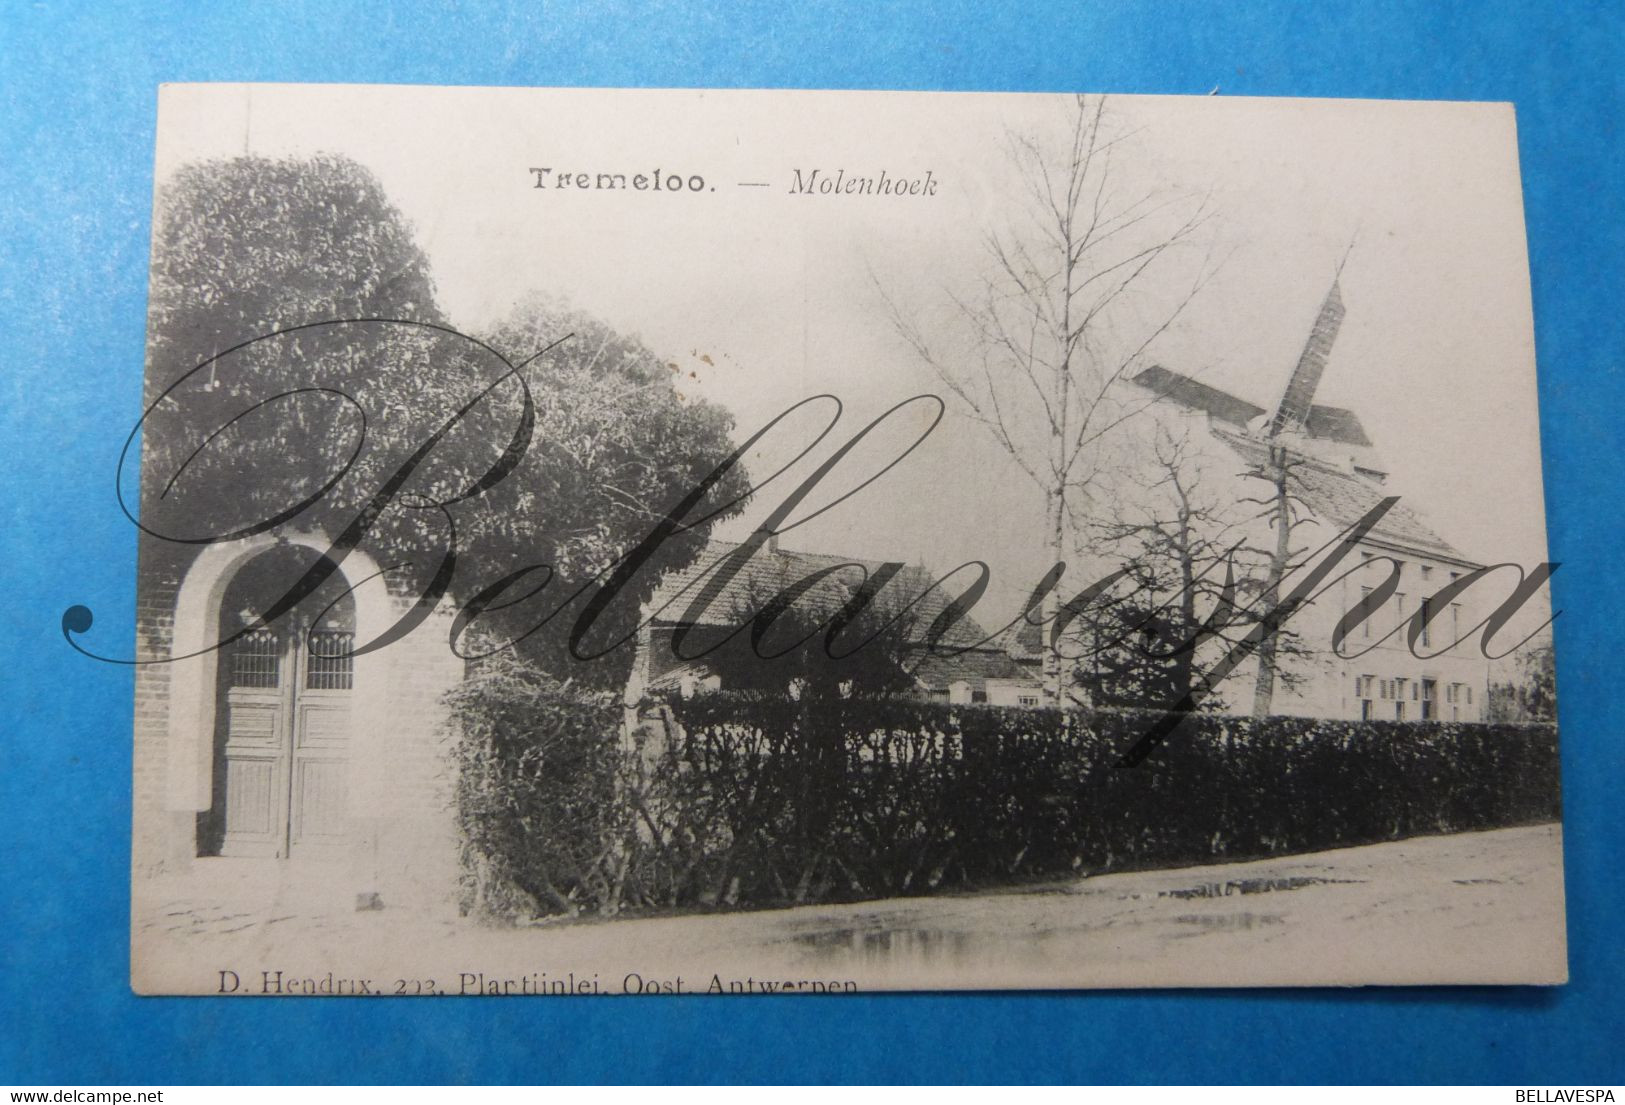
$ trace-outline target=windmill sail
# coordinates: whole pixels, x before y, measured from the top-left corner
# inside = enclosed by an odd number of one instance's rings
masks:
[[[1272,438],[1283,432],[1302,432],[1314,397],[1345,313],[1338,280],[1334,279],[1277,409],[1271,419],[1267,433]]]

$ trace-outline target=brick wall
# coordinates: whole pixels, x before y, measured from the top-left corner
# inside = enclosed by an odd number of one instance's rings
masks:
[[[166,856],[165,778],[170,676],[169,666],[159,663],[144,663],[136,667],[134,715],[132,856],[136,873],[150,873],[160,868]],[[136,649],[138,660],[147,661],[168,657],[173,636],[175,599],[178,589],[177,577],[169,575],[152,579],[143,578],[138,588]]]

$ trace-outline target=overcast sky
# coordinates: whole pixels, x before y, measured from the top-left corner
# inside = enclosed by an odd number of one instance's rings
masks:
[[[730,407],[742,436],[802,397],[832,391],[846,403],[848,430],[909,395],[944,390],[890,328],[872,277],[926,313],[985,266],[982,234],[1008,223],[1014,209],[1005,130],[1043,133],[1065,117],[1066,98],[1010,95],[756,92],[634,92],[216,85],[166,87],[161,102],[158,180],[187,160],[238,154],[344,153],[369,167],[411,222],[431,259],[442,305],[460,329],[478,331],[534,290],[561,295],[643,340],[683,369],[684,390]],[[1392,471],[1390,484],[1456,547],[1481,560],[1545,559],[1530,299],[1513,115],[1508,105],[1158,97],[1113,98],[1116,125],[1132,133],[1114,164],[1124,190],[1209,193],[1214,216],[1205,246],[1224,263],[1199,299],[1147,357],[1269,407],[1278,398],[1340,259],[1354,242],[1341,280],[1347,314],[1317,399],[1356,410]],[[1015,601],[1043,571],[1040,495],[975,426],[953,417],[894,474],[784,540],[787,546],[949,566],[977,557],[993,565],[1000,604]],[[536,190],[531,166],[574,171],[703,175],[705,191],[670,194]],[[939,189],[931,198],[791,195],[792,172],[932,176]]]

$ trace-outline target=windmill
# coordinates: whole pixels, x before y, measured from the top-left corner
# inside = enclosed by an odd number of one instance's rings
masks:
[[[1253,430],[1268,446],[1268,462],[1255,473],[1272,484],[1273,493],[1264,513],[1273,526],[1275,541],[1260,602],[1262,610],[1275,611],[1279,604],[1280,585],[1290,561],[1292,528],[1290,474],[1296,459],[1291,443],[1305,434],[1312,404],[1346,311],[1339,287],[1343,262],[1339,262],[1331,287],[1325,297],[1297,363],[1273,413]],[[1277,629],[1265,633],[1257,648],[1258,666],[1252,713],[1255,717],[1267,716],[1271,711],[1277,666]]]

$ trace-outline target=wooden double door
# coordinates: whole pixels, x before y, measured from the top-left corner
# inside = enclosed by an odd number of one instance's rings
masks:
[[[223,856],[292,857],[302,855],[333,855],[348,839],[347,801],[353,685],[353,619],[341,603],[316,621],[296,611],[274,625],[255,628],[222,650],[217,695],[213,802],[200,827],[200,852]],[[234,616],[240,621],[253,619],[251,603]],[[221,620],[228,623],[234,615],[227,611]]]

